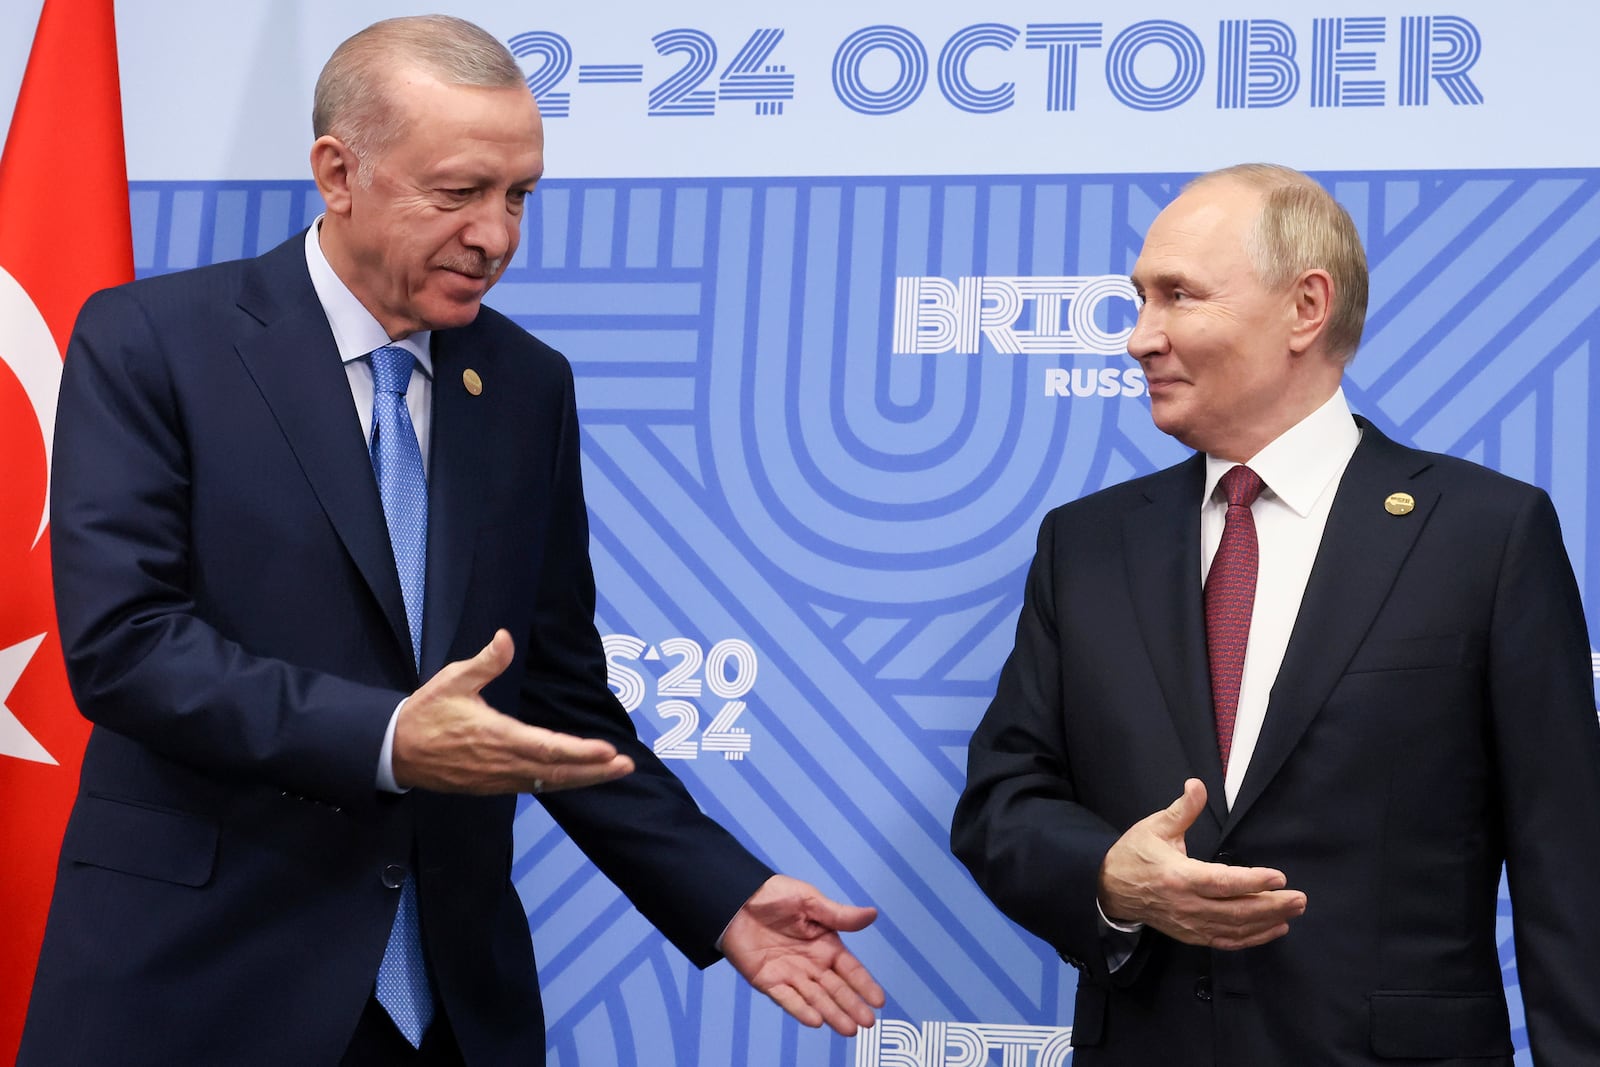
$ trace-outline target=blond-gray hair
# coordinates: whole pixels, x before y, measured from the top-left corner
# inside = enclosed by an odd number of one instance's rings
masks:
[[[314,138],[331,134],[348,146],[358,159],[357,177],[364,185],[371,181],[371,164],[406,132],[407,117],[392,104],[391,75],[396,68],[418,71],[446,84],[496,88],[527,86],[516,60],[504,44],[475,24],[456,17],[436,14],[386,19],[365,28],[341,43],[324,66],[315,86],[312,117]]]
[[[1246,242],[1247,252],[1263,285],[1279,290],[1309,269],[1326,270],[1333,282],[1333,298],[1325,338],[1329,352],[1347,363],[1355,356],[1363,332],[1369,292],[1368,265],[1356,226],[1347,211],[1320,184],[1303,173],[1281,165],[1253,163],[1228,167],[1199,176],[1185,188],[1225,180],[1237,181],[1262,193],[1262,208]]]

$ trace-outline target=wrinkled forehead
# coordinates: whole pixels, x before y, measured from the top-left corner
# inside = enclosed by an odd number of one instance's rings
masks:
[[[1163,210],[1152,224],[1147,239],[1167,240],[1189,236],[1216,243],[1242,244],[1260,215],[1264,198],[1259,190],[1232,179],[1221,178],[1190,187]]]
[[[1220,179],[1189,188],[1157,215],[1148,230],[1135,272],[1136,278],[1144,269],[1167,269],[1178,264],[1193,269],[1202,263],[1220,268],[1248,262],[1247,239],[1260,212],[1261,196],[1256,190],[1233,181]]]

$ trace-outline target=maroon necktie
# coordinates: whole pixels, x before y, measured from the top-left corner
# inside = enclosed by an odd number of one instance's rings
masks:
[[[1262,479],[1249,468],[1238,464],[1226,472],[1219,481],[1228,503],[1223,533],[1204,587],[1207,643],[1216,731],[1224,774],[1227,769],[1234,728],[1257,579],[1259,550],[1251,506],[1264,487]]]

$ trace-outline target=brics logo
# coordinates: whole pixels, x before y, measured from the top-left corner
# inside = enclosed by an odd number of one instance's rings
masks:
[[[917,1023],[881,1017],[876,1025],[857,1034],[855,1067],[947,1067],[1002,1062],[1008,1067],[1068,1067],[1072,1053],[1070,1027],[931,1021]]]
[[[1125,355],[1136,313],[1137,295],[1128,277],[1117,275],[963,277],[953,281],[941,277],[905,276],[896,278],[892,351],[896,355],[979,354],[984,341],[995,353],[1011,355],[1102,356]],[[1147,393],[1143,372],[1136,367],[1050,368],[1044,370],[1043,393],[1055,397],[1137,397]]]
[[[1137,306],[1137,295],[1128,277],[1113,275],[1090,276],[966,277],[953,281],[938,277],[897,277],[892,351],[898,354],[979,353],[981,340],[987,340],[997,353],[1036,355],[1112,355],[1124,353],[1132,328],[1132,313],[1128,327],[1114,330],[1101,325],[1103,304],[1126,301],[1130,312]]]

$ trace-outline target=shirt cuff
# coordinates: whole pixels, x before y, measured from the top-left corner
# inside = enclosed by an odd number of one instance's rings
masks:
[[[1126,934],[1139,934],[1144,928],[1144,923],[1125,924],[1112,920],[1105,915],[1103,908],[1097,898],[1096,903],[1098,917],[1103,928]]]
[[[376,777],[377,788],[381,791],[392,793],[404,793],[410,791],[398,785],[394,776],[392,763],[394,738],[398,716],[406,701],[402,699],[396,706],[389,721],[380,751]]]
[[[1142,923],[1128,924],[1118,923],[1108,919],[1097,898],[1096,903],[1101,944],[1109,972],[1115,973],[1130,960],[1135,950],[1144,927]]]

